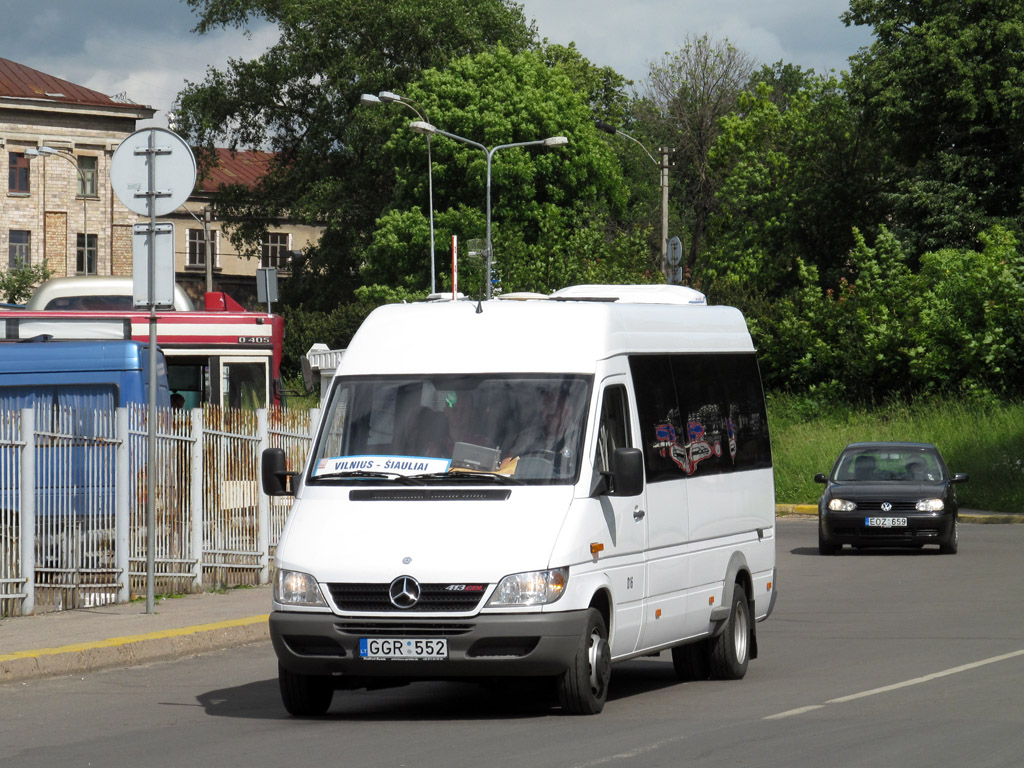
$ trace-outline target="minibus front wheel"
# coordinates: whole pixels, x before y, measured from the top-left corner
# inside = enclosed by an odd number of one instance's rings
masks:
[[[606,702],[611,671],[611,658],[606,621],[596,608],[589,608],[586,626],[581,638],[574,661],[559,681],[559,701],[566,714],[599,714]]]

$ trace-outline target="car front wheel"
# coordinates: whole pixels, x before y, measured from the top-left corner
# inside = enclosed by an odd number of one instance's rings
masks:
[[[940,552],[943,554],[956,554],[958,550],[958,522],[956,518],[954,518],[951,530],[945,542],[940,545]]]

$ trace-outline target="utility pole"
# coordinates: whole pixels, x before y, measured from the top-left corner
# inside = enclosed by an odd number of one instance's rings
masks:
[[[662,215],[661,226],[661,270],[667,281],[669,267],[667,258],[668,242],[668,222],[669,168],[669,156],[672,150],[666,146],[659,149],[661,156],[661,211]]]

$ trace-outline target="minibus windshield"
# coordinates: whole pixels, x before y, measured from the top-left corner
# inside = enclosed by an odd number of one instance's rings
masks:
[[[476,482],[492,484],[497,480],[536,483],[574,483],[579,474],[592,377],[577,375],[513,375],[477,374],[397,377],[349,377],[338,380],[325,414],[309,482],[403,482],[444,483],[457,479],[461,484]]]

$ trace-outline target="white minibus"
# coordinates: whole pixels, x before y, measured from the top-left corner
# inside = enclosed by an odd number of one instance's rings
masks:
[[[284,707],[295,716],[323,714],[336,690],[427,680],[529,678],[549,680],[564,713],[595,714],[605,705],[613,663],[668,651],[681,679],[741,679],[757,652],[756,624],[770,615],[776,598],[774,485],[765,403],[752,340],[738,309],[708,305],[703,295],[687,287],[661,286],[575,286],[542,298],[387,305],[372,312],[356,333],[338,366],[306,467],[290,471],[281,449],[267,449],[262,458],[262,487],[270,495],[295,495],[294,504],[276,549],[271,631]]]

